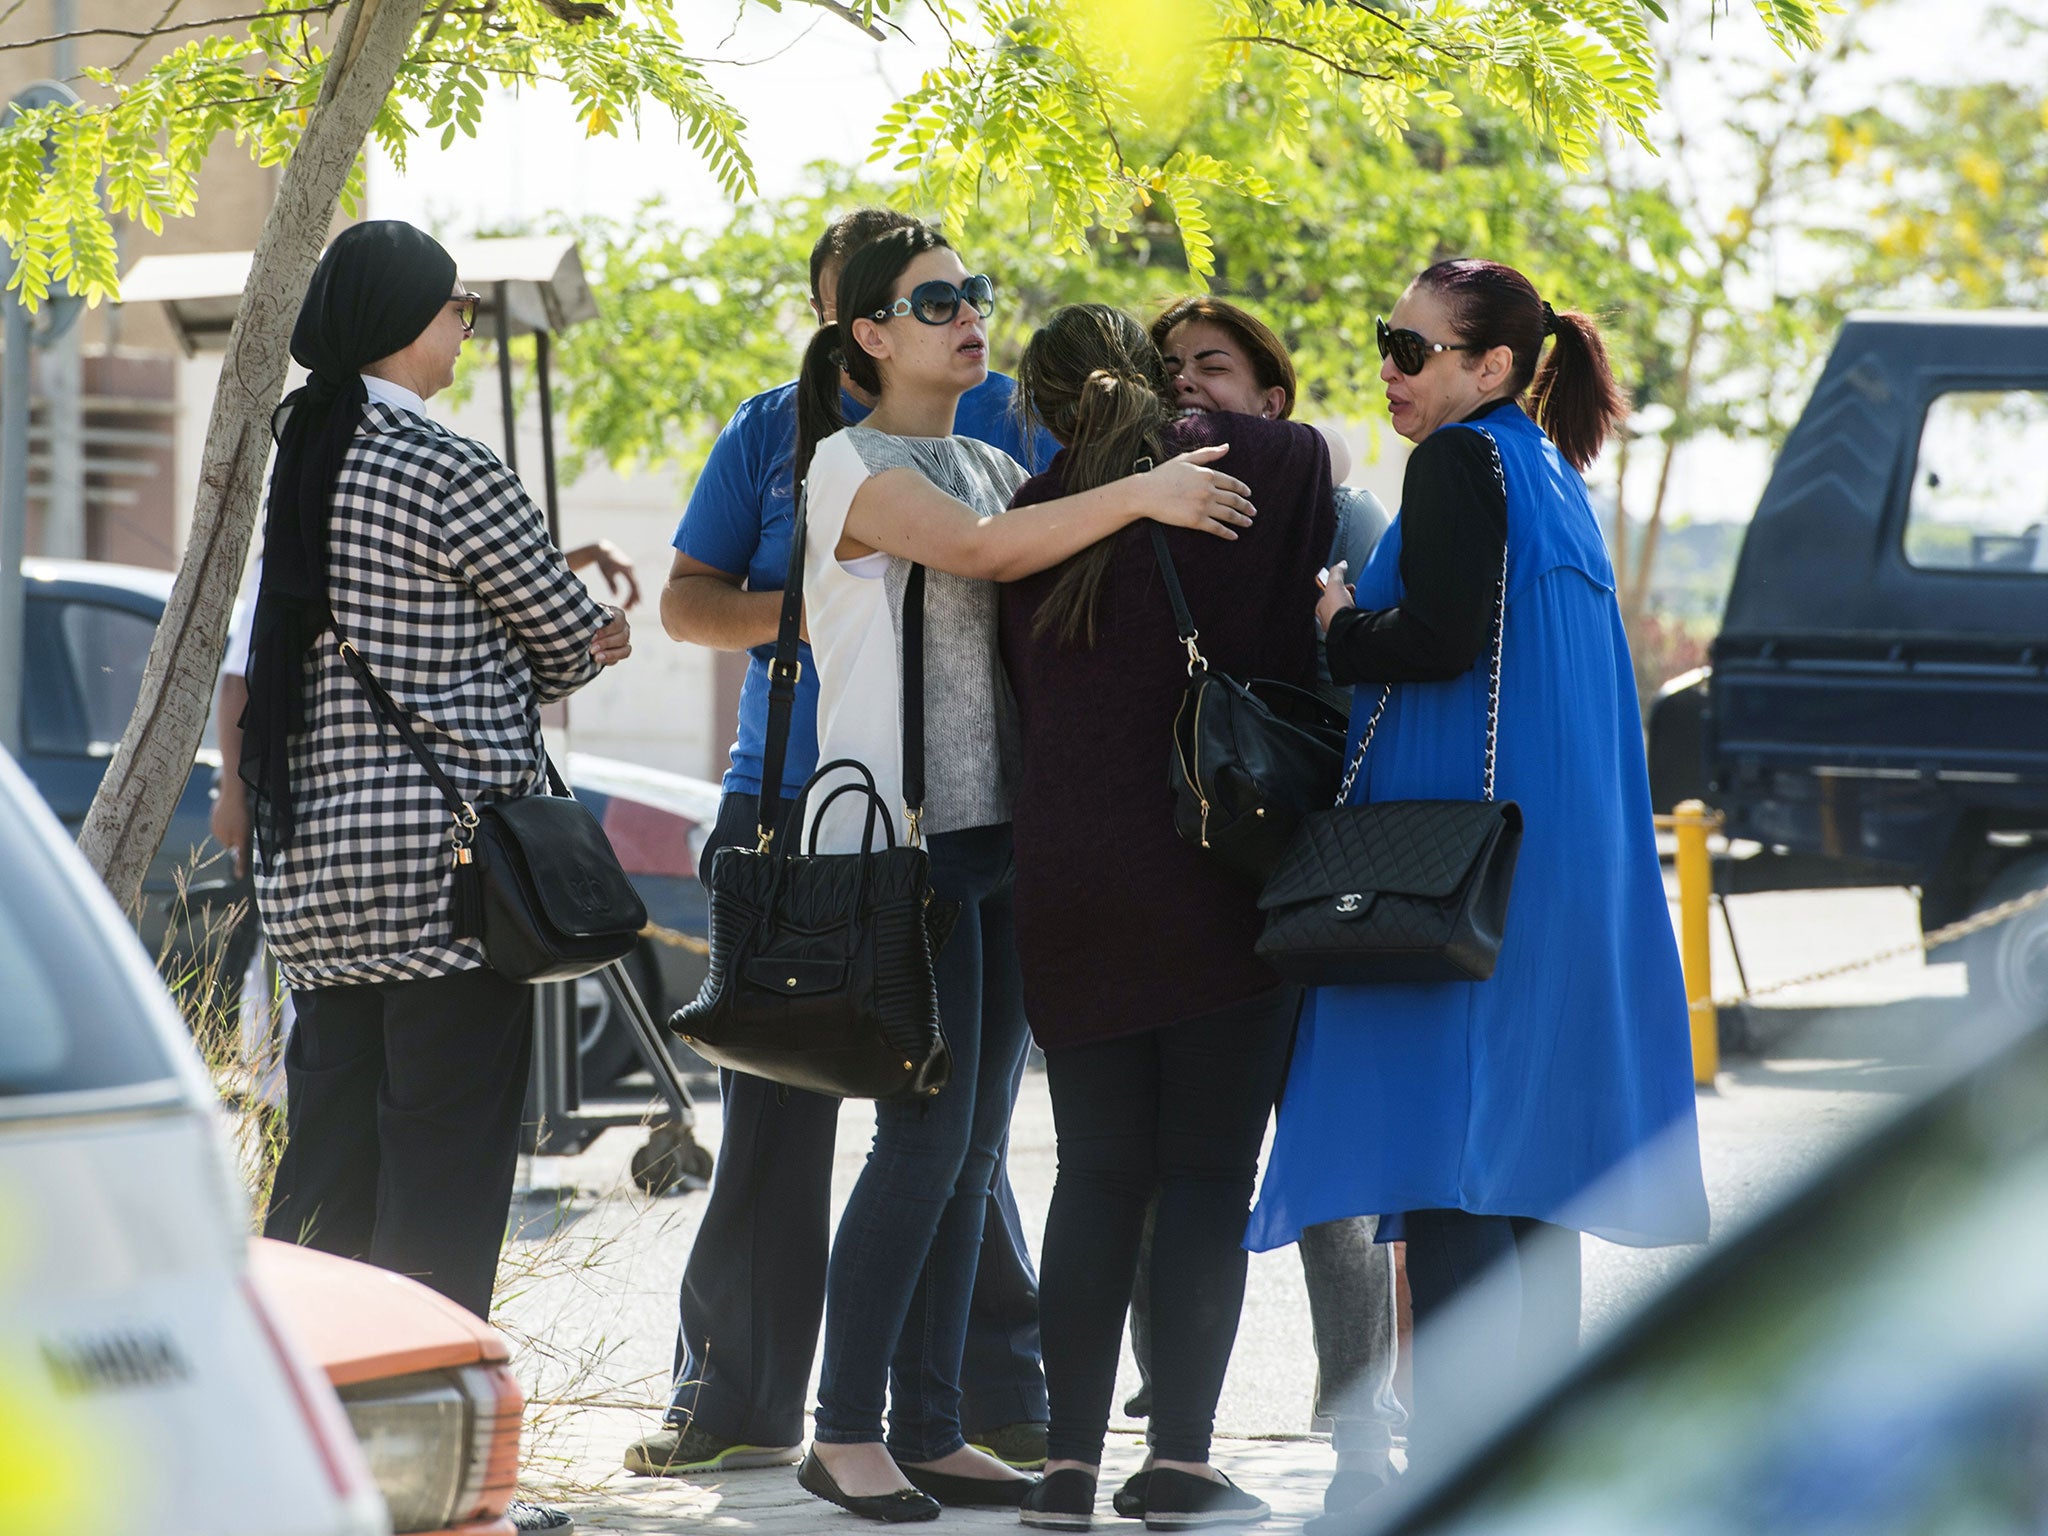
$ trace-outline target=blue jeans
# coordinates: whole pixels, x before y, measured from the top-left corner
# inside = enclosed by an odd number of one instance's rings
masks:
[[[960,1370],[990,1191],[1005,1143],[1025,1056],[1026,1036],[1014,935],[1011,831],[1007,823],[931,836],[931,882],[938,893],[961,903],[961,915],[937,963],[938,1003],[953,1058],[951,1081],[932,1100],[879,1102],[873,1147],[840,1221],[827,1273],[824,1349],[814,1438],[832,1444],[884,1442],[900,1462],[932,1462],[962,1448]],[[882,1431],[886,1392],[890,1432]]]

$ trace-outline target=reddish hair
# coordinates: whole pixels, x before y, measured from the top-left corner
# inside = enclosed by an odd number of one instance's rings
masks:
[[[1532,415],[1568,462],[1582,472],[1594,461],[1608,436],[1627,411],[1627,401],[1610,368],[1604,343],[1594,320],[1579,311],[1554,312],[1527,277],[1511,267],[1492,261],[1462,258],[1438,262],[1416,277],[1415,284],[1443,298],[1460,341],[1484,348],[1508,347],[1513,355],[1510,396],[1532,395]],[[1538,361],[1546,336],[1556,339],[1547,356]]]

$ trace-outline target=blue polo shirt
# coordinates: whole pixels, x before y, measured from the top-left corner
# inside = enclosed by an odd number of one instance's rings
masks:
[[[715,442],[672,542],[677,551],[719,571],[743,577],[748,591],[779,591],[784,587],[793,528],[792,466],[797,429],[794,382],[752,397],[742,403]],[[1013,408],[1014,380],[992,372],[985,382],[960,399],[954,430],[1001,448],[1034,474],[1049,463],[1058,445],[1041,430],[1029,441]],[[722,785],[724,792],[760,793],[768,697],[768,669],[774,646],[753,647],[741,693],[737,734]],[[793,795],[817,765],[816,674],[808,645],[800,647],[802,668],[784,770],[784,793]],[[842,414],[850,424],[864,418],[868,410],[849,395],[841,394]]]

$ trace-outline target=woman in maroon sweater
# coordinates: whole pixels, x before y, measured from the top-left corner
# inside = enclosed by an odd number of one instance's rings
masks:
[[[1043,1249],[1040,1312],[1051,1410],[1049,1475],[1023,1506],[1027,1525],[1084,1529],[1092,1507],[1145,1208],[1155,1193],[1153,1467],[1144,1496],[1148,1525],[1160,1529],[1259,1519],[1266,1508],[1207,1465],[1214,1412],[1238,1322],[1246,1268],[1242,1240],[1264,1129],[1285,1069],[1297,999],[1252,953],[1260,925],[1255,893],[1175,835],[1166,768],[1173,720],[1188,674],[1149,530],[1133,527],[1002,591],[1000,641],[1020,713],[1023,763],[1014,816],[1017,933],[1030,1027],[1046,1052],[1060,1162]],[[1059,310],[1028,346],[1018,378],[1024,404],[1064,447],[1048,470],[1018,489],[1012,508],[1090,489],[1201,444],[1229,444],[1228,464],[1263,514],[1233,542],[1165,534],[1210,664],[1220,671],[1313,686],[1316,635],[1300,614],[1335,530],[1327,445],[1301,424],[1218,412],[1173,419],[1160,357],[1141,326],[1115,309],[1084,304]]]

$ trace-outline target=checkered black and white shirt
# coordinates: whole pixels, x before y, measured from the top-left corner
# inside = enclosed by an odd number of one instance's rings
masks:
[[[610,616],[572,572],[518,478],[489,449],[389,400],[388,388],[371,398],[332,495],[329,541],[329,594],[336,627],[306,657],[309,729],[290,744],[297,830],[291,848],[258,860],[256,889],[264,930],[286,984],[295,990],[435,976],[484,965],[480,943],[452,936],[450,815],[445,802],[390,725],[383,723],[339,656],[337,639],[351,640],[466,799],[479,802],[517,797],[535,789],[542,761],[539,706],[580,688],[600,671],[589,643]]]

